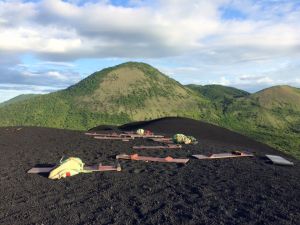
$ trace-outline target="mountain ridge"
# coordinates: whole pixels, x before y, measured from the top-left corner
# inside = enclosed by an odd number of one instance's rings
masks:
[[[0,107],[0,126],[25,125],[84,130],[103,124],[119,125],[135,121],[150,120],[168,116],[184,117],[201,120],[221,126],[248,136],[294,155],[300,158],[300,99],[300,92],[298,88],[286,86],[277,86],[265,89],[252,94],[235,88],[216,85],[183,85],[148,64],[135,62],[129,62],[101,70],[96,72],[74,85],[59,91],[10,104],[6,106]]]

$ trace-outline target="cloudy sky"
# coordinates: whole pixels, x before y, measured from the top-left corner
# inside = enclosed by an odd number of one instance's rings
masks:
[[[64,88],[77,82],[95,71],[127,61],[141,61],[151,64],[166,74],[184,84],[194,83],[199,84],[219,84],[231,86],[254,92],[273,85],[284,84],[300,87],[300,0],[22,0],[0,0],[0,102],[23,93],[46,93]]]

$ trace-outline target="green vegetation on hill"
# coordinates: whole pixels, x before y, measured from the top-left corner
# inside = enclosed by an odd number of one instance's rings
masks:
[[[187,85],[187,86],[206,98],[210,99],[218,112],[220,120],[216,122],[219,125],[246,135],[276,148],[294,156],[300,158],[300,89],[287,86],[277,86],[265,89],[254,94],[250,94],[244,91],[234,88],[217,85],[202,85]]]
[[[20,102],[25,100],[30,99],[34,97],[38,96],[38,94],[21,94],[23,95],[19,95],[7,101],[0,103],[0,107],[6,106],[10,104]]]
[[[151,119],[169,115],[178,116],[176,115],[191,117],[199,119],[206,115],[206,111],[212,111],[211,107],[208,101],[200,97],[195,93],[174,80],[168,77],[149,65],[142,63],[136,63],[130,62],[100,71],[94,74],[75,85],[64,91],[66,95],[71,95],[77,107],[94,112],[104,112],[108,114],[120,113],[125,114],[132,120],[136,120]]]
[[[236,88],[219,85],[207,85],[201,86],[203,85],[188,84],[190,85],[185,85],[189,88],[210,99],[211,100],[217,101],[220,102],[224,101],[224,99],[232,99],[242,97],[246,97],[244,96],[251,95],[247,92]]]
[[[0,126],[12,126],[29,125],[84,130],[103,124],[112,124],[117,125],[140,120],[148,120],[168,116],[180,116],[207,121],[247,135],[257,140],[261,141],[300,158],[300,90],[287,86],[279,86],[271,88],[252,94],[238,89],[216,85],[188,85],[184,86],[147,64],[141,63],[129,62],[105,69],[94,73],[78,83],[64,90],[45,95],[21,96],[8,102],[9,104],[0,105]]]
[[[250,93],[247,92],[236,88],[219,85],[203,85],[205,86],[192,84],[186,86],[200,94],[199,95],[209,99],[214,107],[215,107],[215,109],[219,111],[219,114],[223,114],[227,111],[227,106],[234,102],[237,98],[248,96]]]
[[[217,116],[215,111],[211,106],[209,100],[203,98],[193,91],[174,80],[168,77],[149,65],[144,63],[139,63],[129,62],[113,67],[105,69],[95,73],[76,84],[64,90],[49,94],[38,96],[32,99],[14,103],[0,109],[0,126],[19,125],[31,125],[64,128],[75,129],[87,129],[102,124],[121,124],[136,120],[151,119],[167,116],[178,116],[189,117],[197,119],[205,119],[209,117],[212,120],[216,120]]]
[[[251,137],[255,139],[268,144],[278,149],[282,150],[299,158],[300,158],[300,89],[287,86],[275,86],[245,97],[239,98],[227,106],[227,110],[220,121],[220,125],[227,127]]]

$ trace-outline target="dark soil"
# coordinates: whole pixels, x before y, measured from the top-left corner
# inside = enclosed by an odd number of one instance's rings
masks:
[[[132,150],[132,145],[155,145],[149,140],[138,139],[128,142],[105,140],[97,140],[81,132],[65,130],[31,127],[12,127],[0,129],[0,149],[1,153],[0,166],[0,224],[120,224],[231,224],[300,224],[300,167],[299,161],[265,145],[228,130],[194,120],[179,118],[166,118],[161,120],[125,125],[118,128],[111,126],[112,130],[134,130],[141,127],[170,136],[179,132],[195,136],[200,142],[196,145],[187,145],[178,150]],[[105,164],[113,164],[118,153],[137,153],[141,155],[183,157],[189,157],[193,154],[205,154],[240,150],[254,153],[257,157],[213,160],[199,160],[191,158],[186,166],[169,163],[155,163],[135,161],[121,161],[123,172],[100,172],[89,174],[81,174],[61,180],[49,180],[46,175],[26,174],[27,170],[36,165],[56,164],[63,155],[80,157],[86,164],[95,164],[101,162]],[[263,157],[267,153],[280,155],[296,163],[294,167],[275,166]],[[101,129],[109,133],[110,126],[104,126],[93,130]]]

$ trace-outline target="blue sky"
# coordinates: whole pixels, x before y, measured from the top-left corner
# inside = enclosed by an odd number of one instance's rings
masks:
[[[300,87],[300,0],[139,0],[63,0],[42,0],[38,1],[0,0],[0,102],[24,93],[46,93],[68,87],[96,71],[128,61],[139,61],[151,64],[169,76],[184,84],[219,84],[231,86],[254,92],[270,86],[284,84]]]

